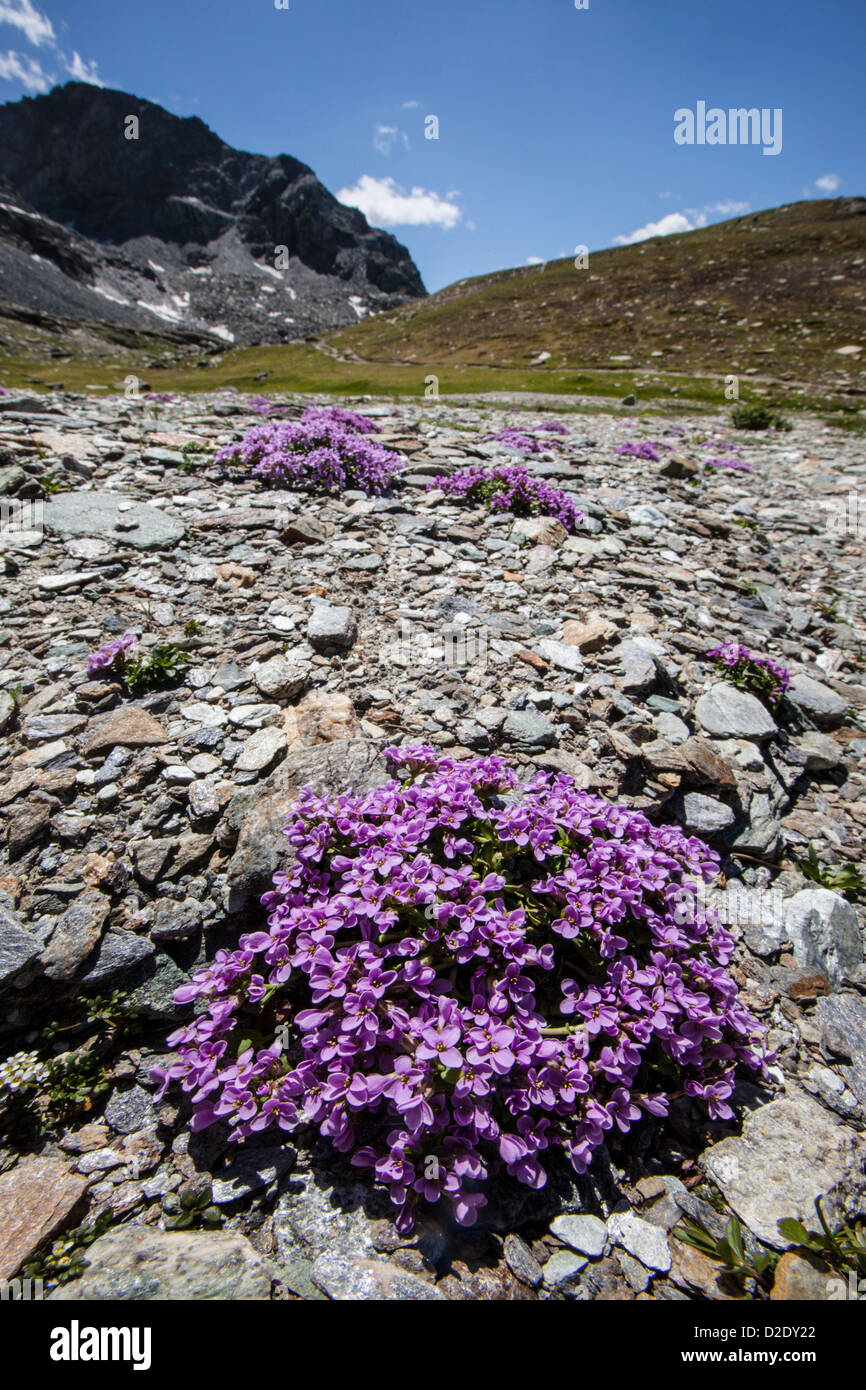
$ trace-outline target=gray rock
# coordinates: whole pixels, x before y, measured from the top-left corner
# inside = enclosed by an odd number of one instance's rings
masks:
[[[837,994],[818,999],[814,1016],[820,1032],[822,1050],[861,1107],[861,1118],[866,1109],[866,1004],[861,997],[849,994]]]
[[[42,967],[49,979],[59,982],[71,979],[99,941],[111,907],[109,899],[97,890],[88,890],[80,895],[61,916],[42,955]]]
[[[741,738],[759,741],[769,737],[777,732],[776,724],[763,704],[753,695],[726,682],[719,682],[698,699],[695,709],[695,716],[703,728],[712,735],[724,738]]]
[[[565,1250],[555,1252],[547,1261],[542,1269],[543,1282],[546,1287],[556,1289],[572,1281],[585,1267],[588,1259]]]
[[[543,1273],[541,1267],[535,1259],[526,1243],[518,1236],[514,1234],[508,1234],[503,1244],[503,1256],[508,1267],[515,1276],[522,1282],[533,1288],[539,1287],[543,1280]]]
[[[109,930],[102,939],[95,953],[85,964],[85,973],[78,976],[78,983],[89,988],[106,985],[121,975],[127,975],[155,955],[155,948],[150,941],[129,931],[113,931]]]
[[[823,727],[836,727],[842,723],[848,711],[848,702],[828,686],[806,675],[799,674],[792,677],[787,695],[790,700],[817,724]]]
[[[375,1216],[387,1216],[388,1199],[372,1191],[369,1182],[336,1182],[332,1175],[317,1170],[294,1173],[287,1191],[280,1196],[273,1214],[273,1229],[277,1262],[292,1265],[300,1259],[314,1261],[323,1255],[373,1257],[376,1253],[373,1238],[375,1217],[365,1213],[364,1202],[378,1202]]]
[[[801,966],[823,971],[835,986],[845,977],[854,973],[864,959],[864,938],[858,914],[854,906],[841,896],[825,888],[815,888],[802,891],[784,903],[786,934],[793,943],[795,957]]]
[[[546,638],[535,643],[534,649],[544,660],[548,661],[555,667],[578,674],[584,670],[584,663],[578,646]]]
[[[287,743],[286,735],[283,731],[272,726],[258,729],[246,740],[234,766],[238,772],[255,772],[262,771],[271,766],[279,755],[285,750]]]
[[[354,643],[357,631],[357,624],[351,608],[323,604],[316,607],[309,619],[307,627],[307,639],[316,651],[328,655],[347,652]]]
[[[607,1236],[607,1230],[604,1222],[591,1215],[563,1215],[555,1219],[551,1226],[552,1233],[576,1251],[593,1258],[600,1257],[604,1252]]]
[[[652,653],[639,643],[631,641],[623,641],[610,652],[610,660],[617,662],[617,679],[621,689],[629,694],[640,695],[648,693],[652,688],[657,678],[657,668]]]
[[[213,1202],[217,1205],[226,1205],[250,1194],[271,1187],[293,1168],[296,1157],[295,1151],[287,1145],[283,1148],[243,1149],[235,1152],[228,1164],[214,1175],[212,1191]]]
[[[24,928],[17,915],[11,908],[11,900],[0,894],[0,993],[4,992],[21,974],[35,963],[40,953],[40,942]]]
[[[83,1276],[55,1290],[49,1297],[56,1301],[157,1301],[212,1300],[251,1301],[270,1299],[274,1273],[246,1238],[236,1233],[161,1232],[135,1224],[119,1227],[96,1241],[86,1250],[87,1268]]]
[[[762,957],[769,956],[780,950],[783,941],[788,938],[784,914],[777,892],[768,893],[749,889],[741,883],[730,881],[724,892],[712,896],[712,904],[718,912],[722,922],[734,930],[735,934],[742,933],[749,950]]]
[[[809,731],[798,740],[797,747],[805,757],[805,767],[807,772],[827,771],[835,769],[843,761],[843,750],[837,741],[828,735],[815,731]]]
[[[692,792],[686,794],[683,799],[683,818],[685,827],[691,832],[702,834],[715,834],[723,831],[733,824],[736,817],[734,811],[724,803],[700,793]]]
[[[344,1255],[324,1254],[313,1262],[311,1273],[312,1282],[331,1299],[338,1301],[444,1301],[444,1297],[435,1285],[391,1263],[379,1260],[367,1260]]]
[[[125,547],[148,550],[172,548],[183,538],[185,531],[183,525],[156,507],[138,502],[127,508],[129,498],[120,493],[89,491],[70,491],[53,495],[44,505],[44,519],[46,527],[65,536],[104,536],[112,538]]]
[[[639,1218],[632,1211],[612,1214],[607,1220],[607,1229],[613,1243],[620,1246],[647,1268],[665,1273],[671,1269],[671,1254],[667,1237],[663,1229]]]
[[[104,1120],[118,1133],[129,1134],[140,1130],[154,1127],[157,1123],[156,1112],[152,1093],[137,1084],[131,1086],[117,1089],[112,1092],[104,1112]]]
[[[504,736],[508,741],[521,747],[536,748],[545,748],[553,746],[558,740],[557,732],[554,725],[544,716],[533,710],[512,710],[508,714],[502,727]]]
[[[638,504],[628,508],[627,515],[631,526],[639,528],[645,527],[656,528],[661,528],[669,525],[669,519],[662,511],[650,504]]]
[[[287,654],[286,656],[277,656],[259,666],[255,672],[255,682],[260,693],[271,699],[281,699],[290,700],[303,693],[311,681],[312,667],[308,661]]]
[[[791,1217],[811,1224],[815,1218],[814,1198],[829,1192],[862,1165],[863,1147],[860,1137],[837,1121],[827,1110],[805,1096],[777,1100],[746,1115],[741,1135],[728,1138],[704,1151],[700,1161],[709,1178],[719,1187],[733,1211],[758,1238],[777,1249],[786,1249],[790,1245],[779,1233],[777,1221]]]
[[[231,912],[239,911],[271,887],[274,873],[290,862],[290,848],[282,832],[290,810],[302,788],[309,785],[317,794],[335,796],[345,791],[362,792],[389,780],[385,764],[376,748],[362,740],[337,740],[292,752],[252,796],[241,793],[228,809],[227,816],[236,818],[239,829],[237,845],[227,870],[227,906]]]

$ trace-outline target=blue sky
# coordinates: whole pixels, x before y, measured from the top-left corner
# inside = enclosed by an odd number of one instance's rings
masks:
[[[675,231],[807,197],[866,194],[863,69],[866,8],[863,0],[594,0],[581,10],[570,0],[292,0],[284,11],[262,0],[0,0],[0,101],[36,93],[73,76],[129,91],[184,115],[199,115],[229,144],[258,153],[290,153],[308,164],[335,194],[362,207],[372,224],[386,227],[408,246],[431,290],[472,274],[634,240],[652,230]],[[674,113],[701,103],[723,111],[743,107],[782,111],[782,152],[765,156],[761,144],[676,144]],[[428,116],[437,117],[439,139],[424,138]]]

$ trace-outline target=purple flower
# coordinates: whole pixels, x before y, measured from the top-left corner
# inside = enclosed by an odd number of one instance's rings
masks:
[[[399,1231],[409,1232],[422,1203],[447,1204],[459,1224],[473,1224],[485,1202],[483,1183],[503,1171],[534,1189],[546,1184],[548,1151],[561,1148],[579,1174],[587,1169],[598,1146],[651,1117],[666,1116],[670,1092],[691,1095],[714,1118],[730,1118],[729,1101],[737,1066],[766,1073],[763,1027],[747,1012],[725,967],[734,943],[722,926],[696,904],[682,922],[681,902],[718,873],[718,857],[697,839],[579,789],[564,775],[535,771],[524,782],[496,755],[459,761],[422,745],[386,751],[392,779],[370,791],[328,799],[302,791],[285,832],[295,857],[264,897],[268,930],[244,933],[235,951],[221,949],[176,996],[205,1010],[169,1036],[173,1057],[152,1072],[161,1092],[176,1084],[190,1097],[195,1130],[221,1122],[234,1143],[273,1126],[287,1132],[308,1124],[388,1190]],[[274,1027],[274,1017],[284,1020],[272,1045],[244,1044],[249,1026]]]
[[[87,674],[94,675],[114,668],[116,664],[122,664],[124,652],[136,642],[136,635],[128,630],[122,637],[112,640],[97,651],[89,656],[87,662]]]

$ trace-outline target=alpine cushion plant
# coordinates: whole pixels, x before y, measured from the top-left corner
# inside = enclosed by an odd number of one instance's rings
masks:
[[[532,1189],[546,1185],[546,1160],[559,1148],[581,1174],[611,1131],[625,1133],[645,1115],[665,1116],[674,1095],[693,1097],[716,1119],[729,1119],[736,1065],[766,1073],[762,1027],[744,1008],[728,970],[734,940],[702,907],[696,881],[715,877],[719,857],[677,827],[654,827],[643,815],[579,790],[568,777],[538,771],[525,783],[497,756],[459,762],[421,745],[386,750],[392,780],[364,794],[326,800],[305,789],[285,831],[296,860],[264,897],[269,929],[249,932],[175,993],[177,1002],[199,1001],[197,1018],[169,1036],[176,1057],[151,1073],[162,1094],[174,1080],[191,1096],[193,1130],[224,1121],[236,1142],[275,1125],[288,1132],[309,1125],[388,1188],[400,1230],[410,1230],[421,1203],[448,1202],[458,1223],[470,1226],[485,1203],[484,1182],[504,1171]]]
[[[790,675],[787,669],[770,658],[752,653],[745,646],[732,642],[707,651],[707,658],[714,661],[717,673],[740,688],[753,693],[773,706],[791,685]]]
[[[620,455],[628,456],[654,462],[660,462],[659,450],[670,451],[672,446],[666,444],[661,441],[635,441],[629,440],[616,447],[614,452]]]
[[[113,639],[87,658],[87,672],[89,676],[111,675],[117,677],[131,694],[140,694],[178,683],[182,679],[190,660],[189,655],[172,643],[156,644],[143,655],[132,656],[127,654],[137,641],[135,633],[128,631],[119,638]]]
[[[309,407],[298,421],[270,420],[249,430],[240,442],[224,446],[216,455],[215,462],[246,465],[254,476],[277,485],[303,487],[316,492],[338,493],[350,488],[359,488],[369,495],[382,494],[392,484],[402,467],[401,457],[368,437],[380,429],[374,422],[354,413],[336,408]]]
[[[494,434],[488,436],[490,441],[501,443],[507,448],[527,454],[541,454],[551,447],[553,441],[540,441],[514,427],[509,426]]]
[[[121,637],[111,640],[89,656],[87,662],[87,674],[93,676],[119,670],[125,664],[125,653],[137,640],[134,632],[128,630]]]
[[[438,487],[446,493],[472,502],[481,501],[487,503],[490,510],[498,512],[509,511],[519,516],[542,514],[554,517],[560,521],[567,531],[572,531],[585,520],[585,515],[575,504],[568,494],[553,487],[544,480],[529,473],[525,467],[519,466],[486,469],[480,466],[470,466],[450,475],[439,475],[428,485],[428,489]]]

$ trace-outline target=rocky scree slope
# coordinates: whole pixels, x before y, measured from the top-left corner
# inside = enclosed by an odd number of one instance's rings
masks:
[[[149,1296],[338,1299],[721,1299],[732,1295],[717,1266],[671,1234],[685,1212],[717,1231],[734,1211],[752,1241],[783,1254],[776,1221],[794,1215],[814,1225],[813,1197],[830,1192],[830,1214],[864,1210],[866,974],[862,910],[796,867],[813,844],[826,870],[863,866],[865,724],[863,546],[837,519],[866,473],[862,447],[805,417],[790,434],[738,438],[754,473],[704,468],[730,434],[728,424],[569,416],[571,433],[527,464],[577,498],[588,525],[569,537],[558,523],[462,507],[427,483],[468,463],[515,459],[489,436],[515,417],[489,408],[359,402],[407,464],[392,496],[323,498],[274,490],[208,461],[260,417],[227,392],[152,406],[113,398],[0,396],[0,491],[7,502],[37,500],[50,474],[44,528],[0,532],[0,1055],[81,1050],[95,1060],[89,1087],[42,1133],[5,1132],[0,1145],[0,1277],[8,1277],[57,1234],[103,1212],[113,1227],[85,1252],[89,1268],[51,1296],[79,1298]],[[385,1200],[326,1146],[270,1135],[232,1151],[218,1127],[191,1136],[180,1093],[154,1104],[149,1069],[165,1055],[165,1035],[188,1014],[172,995],[213,952],[260,919],[257,898],[287,851],[280,829],[300,787],[335,793],[382,780],[381,748],[407,738],[462,756],[496,748],[518,769],[546,768],[703,837],[722,853],[724,873],[713,895],[737,937],[736,977],[777,1053],[775,1093],[741,1083],[735,1124],[710,1123],[683,1097],[664,1126],[642,1125],[628,1144],[612,1140],[583,1179],[556,1170],[540,1194],[503,1181],[480,1228],[460,1233],[435,1211],[411,1238],[395,1234]],[[181,685],[136,698],[85,673],[87,653],[130,627],[144,648],[175,641],[192,657]],[[756,700],[719,681],[703,654],[722,640],[738,640],[788,666],[800,727],[784,727]],[[827,1296],[826,1276],[793,1253],[781,1255],[772,1297]],[[166,1230],[181,1200],[215,1204],[223,1230]],[[669,440],[660,464],[615,453],[625,433]],[[115,991],[120,1014],[106,1031],[92,1007]],[[523,413],[521,427],[533,430],[547,417]]]
[[[181,329],[225,343],[274,343],[302,338],[354,321],[368,311],[396,306],[426,293],[407,249],[388,233],[370,228],[362,213],[339,204],[305,164],[287,155],[269,157],[234,151],[197,118],[178,118],[157,105],[122,92],[69,82],[45,95],[0,106],[0,173],[9,185],[0,189],[0,271],[4,299],[34,311],[148,330]],[[289,268],[275,268],[276,247],[288,247]],[[128,116],[139,119],[138,139],[124,138]]]

